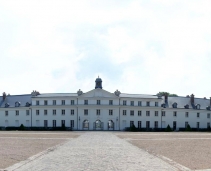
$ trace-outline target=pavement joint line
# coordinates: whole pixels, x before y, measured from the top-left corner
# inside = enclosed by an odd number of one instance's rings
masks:
[[[148,138],[150,139],[146,138],[140,139],[126,138],[122,138],[129,141],[131,140],[134,141],[138,140],[136,141],[143,140],[148,140],[146,141],[153,140],[211,140],[211,138],[164,138],[152,139]]]
[[[38,138],[34,137],[0,137],[0,140],[2,138],[3,139],[7,139],[5,138],[12,139],[68,139],[66,140],[74,139],[72,138],[44,138],[36,137]]]

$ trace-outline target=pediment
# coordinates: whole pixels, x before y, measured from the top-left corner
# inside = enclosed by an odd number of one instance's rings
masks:
[[[96,89],[95,89],[81,95],[80,97],[114,97],[112,98],[117,97],[114,93],[111,93],[102,89],[98,88]]]

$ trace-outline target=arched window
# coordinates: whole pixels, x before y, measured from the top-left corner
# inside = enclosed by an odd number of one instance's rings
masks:
[[[101,121],[100,120],[96,120],[95,123],[95,127],[97,128],[101,128]]]
[[[111,120],[109,120],[108,123],[108,128],[114,128],[114,122]]]
[[[177,103],[175,101],[172,106],[173,108],[177,108]]]
[[[84,120],[83,123],[83,128],[89,128],[89,121],[88,120]]]

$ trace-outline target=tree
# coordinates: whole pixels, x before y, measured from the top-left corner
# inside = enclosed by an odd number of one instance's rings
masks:
[[[165,131],[167,132],[171,132],[172,130],[170,126],[168,125]]]
[[[171,94],[168,92],[160,92],[155,95],[158,95],[162,96],[166,95],[172,97],[177,97],[179,95],[175,94]]]
[[[187,131],[191,131],[192,130],[189,124],[188,124],[185,130]]]
[[[25,127],[22,123],[20,126],[20,130],[25,130]]]

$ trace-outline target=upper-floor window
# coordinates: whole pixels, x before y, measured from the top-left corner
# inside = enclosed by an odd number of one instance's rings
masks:
[[[158,111],[155,111],[155,116],[158,116]]]
[[[185,114],[186,117],[189,117],[189,113],[187,111]]]
[[[54,108],[53,113],[53,115],[56,115],[56,110]]]
[[[165,116],[165,111],[162,111],[162,116]]]
[[[96,111],[96,115],[100,115],[100,109],[97,109]]]
[[[5,111],[5,116],[8,116],[8,111]]]
[[[62,113],[62,115],[65,115],[65,110],[63,108]]]
[[[130,112],[130,116],[134,116],[134,110],[131,110]]]
[[[74,100],[71,100],[71,105],[74,105]]]
[[[123,115],[126,115],[126,110],[123,110]]]
[[[134,101],[131,101],[130,104],[132,106],[134,106]]]
[[[174,118],[175,117],[177,116],[177,112],[175,110],[173,113]]]
[[[146,106],[150,106],[150,102],[148,100],[146,103]]]
[[[88,105],[88,100],[84,100],[84,105]]]
[[[109,110],[109,115],[113,115],[113,110]]]
[[[138,111],[138,116],[141,116],[142,112],[140,111]]]
[[[157,107],[158,106],[158,102],[155,102],[155,106]]]
[[[150,116],[150,111],[146,111],[146,116]]]
[[[47,110],[44,110],[44,115],[47,115]]]
[[[26,110],[26,115],[29,115],[29,110]]]
[[[88,109],[85,109],[84,111],[84,115],[88,115]]]
[[[200,113],[197,113],[197,117],[200,117]]]
[[[210,118],[210,113],[208,113],[207,116],[207,118]]]
[[[39,110],[36,110],[36,115],[39,115]]]
[[[98,101],[97,99],[97,105],[100,105],[101,104],[99,99]]]
[[[109,100],[109,105],[113,105],[113,100]]]
[[[36,104],[37,105],[39,105],[39,101],[37,99]]]
[[[16,115],[19,115],[19,111],[17,109],[16,111]]]
[[[44,100],[44,105],[48,105],[48,101],[46,100]]]
[[[140,101],[138,101],[138,106],[142,106],[142,102]]]
[[[56,100],[53,100],[53,105],[56,105]]]
[[[125,100],[123,100],[123,105],[126,106],[127,105],[127,101]]]
[[[74,110],[72,108],[71,113],[71,115],[74,115]]]
[[[62,100],[62,105],[65,105],[65,100]]]

